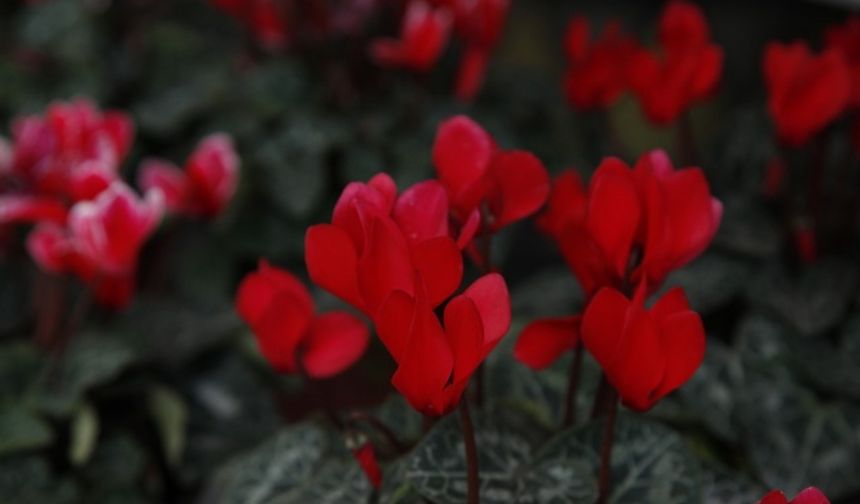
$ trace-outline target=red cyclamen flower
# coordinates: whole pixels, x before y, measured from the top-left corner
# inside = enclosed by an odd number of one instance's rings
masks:
[[[777,130],[777,135],[781,141],[790,146],[798,146],[803,144],[832,121],[845,109],[851,95],[851,80],[847,66],[841,52],[831,49],[823,51],[820,55],[813,55],[806,43],[798,41],[791,44],[769,43],[765,49],[763,63],[765,82],[768,93],[768,108]]]
[[[79,202],[72,207],[67,223],[64,227],[53,223],[42,223],[28,236],[28,248],[35,261],[45,270],[57,273],[72,273],[89,285],[98,301],[105,305],[116,308],[124,307],[131,299],[139,251],[160,221],[163,210],[163,198],[160,191],[148,192],[144,201],[139,199],[123,182],[115,181],[93,201]]]
[[[758,504],[830,504],[830,502],[824,494],[818,489],[813,487],[809,487],[796,495],[790,502],[781,491],[776,490],[772,491],[760,500]]]
[[[451,299],[444,309],[444,327],[437,316],[424,288],[420,283],[414,295],[398,290],[389,297],[380,310],[376,323],[379,336],[398,365],[391,382],[414,408],[426,415],[444,415],[456,407],[473,373],[506,333],[510,325],[510,300],[505,282],[499,274],[491,273],[477,280],[461,294]]]
[[[454,8],[456,15],[455,21],[457,34],[464,42],[466,46],[461,60],[454,92],[458,98],[465,101],[471,101],[477,94],[483,83],[490,55],[500,39],[510,4],[510,0],[456,0]]]
[[[103,113],[87,100],[77,100],[69,103],[58,102],[49,106],[44,116],[28,116],[17,119],[13,124],[13,147],[10,174],[21,179],[30,191],[46,195],[63,197],[76,201],[92,198],[107,187],[115,178],[120,164],[129,151],[135,130],[131,121],[124,113],[110,111]]]
[[[586,17],[576,16],[569,22],[565,37],[565,50],[569,65],[564,82],[565,93],[570,103],[581,109],[605,108],[611,106],[618,98],[627,86],[626,68],[629,58],[636,47],[634,41],[623,33],[620,23],[616,20],[608,23],[600,37],[593,42],[589,40],[589,26]]]
[[[479,125],[465,116],[457,116],[440,123],[433,147],[433,160],[438,178],[447,191],[454,214],[465,227],[472,227],[479,221],[483,223],[484,231],[492,233],[539,210],[546,201],[550,187],[549,175],[539,159],[527,151],[499,149],[490,135]]]
[[[449,38],[452,21],[450,11],[442,8],[436,9],[421,1],[412,1],[409,5],[403,19],[403,25],[400,39],[381,39],[374,41],[371,47],[371,56],[379,65],[393,67],[405,67],[421,73],[430,70],[436,63]]]
[[[696,167],[675,171],[664,151],[655,151],[643,156],[632,170],[615,157],[604,160],[593,176],[587,192],[576,172],[569,170],[555,179],[546,211],[539,218],[538,225],[557,242],[566,261],[589,299],[604,287],[623,289],[643,282],[646,293],[657,291],[667,274],[691,261],[705,249],[715,235],[722,216],[722,205],[712,197],[702,171]],[[575,348],[580,340],[580,316],[535,320],[523,330],[515,346],[515,357],[533,369],[545,368],[568,350]]]
[[[704,16],[696,5],[682,0],[672,0],[667,5],[661,17],[659,27],[659,39],[662,52],[657,53],[643,49],[636,50],[631,58],[628,73],[629,84],[648,118],[656,124],[667,124],[676,120],[680,114],[694,103],[707,98],[716,90],[722,72],[723,53],[721,48],[711,43],[708,27]]]
[[[273,368],[280,372],[288,373],[303,372],[314,378],[326,378],[340,373],[355,363],[363,354],[367,346],[369,334],[367,327],[362,321],[347,312],[337,311],[316,315],[311,295],[302,283],[289,272],[269,265],[265,260],[261,260],[257,271],[248,274],[241,283],[237,293],[236,304],[238,313],[252,328],[261,352]]]
[[[825,33],[825,46],[829,49],[840,51],[849,67],[849,71],[851,76],[851,93],[850,104],[855,107],[860,106],[860,16],[854,15],[847,20],[844,24],[830,27]]]
[[[160,160],[148,160],[142,165],[139,177],[139,185],[144,192],[154,188],[160,189],[165,196],[165,204],[169,211],[191,215],[202,215],[212,217],[220,213],[235,193],[238,181],[239,160],[230,137],[225,134],[213,134],[202,140],[187,161],[183,172],[169,162]]]
[[[430,180],[416,184],[399,195],[392,179],[387,174],[378,174],[366,184],[353,182],[345,188],[334,209],[332,223],[312,226],[307,231],[305,242],[305,255],[309,274],[313,282],[374,318],[379,308],[392,292],[399,290],[411,296],[416,294],[415,271],[419,272],[431,306],[437,306],[450,296],[460,284],[463,271],[462,256],[456,243],[449,235],[448,220],[449,210],[446,192],[439,182]]]
[[[613,288],[603,288],[590,302],[582,318],[581,332],[582,342],[601,366],[605,375],[628,407],[640,411],[648,410],[667,394],[680,386],[692,376],[703,360],[705,349],[705,333],[700,317],[690,309],[683,291],[679,288],[671,289],[649,309],[644,307],[645,288],[641,284],[632,301]]]

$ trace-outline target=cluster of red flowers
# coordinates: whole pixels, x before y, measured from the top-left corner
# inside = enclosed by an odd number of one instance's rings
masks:
[[[830,502],[824,494],[818,488],[810,487],[800,492],[791,500],[787,499],[783,492],[776,490],[769,493],[760,500],[758,504],[830,504]]]
[[[120,168],[132,145],[134,133],[133,123],[125,114],[115,111],[102,112],[87,100],[51,104],[43,116],[28,116],[17,119],[12,126],[12,138],[8,156],[0,156],[0,227],[22,222],[37,224],[27,239],[28,250],[39,266],[49,272],[75,275],[90,287],[97,301],[106,306],[121,308],[129,302],[134,290],[134,278],[140,249],[159,224],[164,210],[165,195],[169,196],[170,209],[181,213],[214,215],[229,200],[235,188],[238,165],[229,140],[221,135],[205,142],[189,164],[187,181],[183,180],[182,205],[177,205],[175,194],[158,183],[144,184],[146,195],[142,200],[121,179]]]
[[[705,337],[699,316],[690,310],[683,292],[677,288],[664,295],[650,310],[645,308],[645,298],[659,288],[668,273],[691,261],[705,249],[715,234],[722,215],[722,205],[712,196],[702,171],[696,167],[675,171],[664,151],[656,151],[643,156],[632,169],[619,159],[609,158],[601,163],[586,191],[575,172],[565,172],[555,180],[547,209],[538,221],[541,228],[557,242],[565,259],[586,293],[588,303],[583,315],[536,321],[524,330],[515,349],[517,357],[527,365],[539,369],[549,365],[565,351],[583,343],[601,365],[608,379],[628,406],[641,410],[649,409],[662,397],[684,383],[699,366],[704,355]]]
[[[430,70],[435,65],[452,34],[462,43],[463,50],[455,88],[455,95],[463,100],[472,100],[482,85],[490,55],[500,39],[511,0],[409,0],[403,18],[400,37],[396,39],[378,39],[371,47],[371,55],[379,65],[406,68],[419,72]]]
[[[860,107],[860,18],[855,17],[848,20],[844,25],[831,27],[825,35],[826,48],[816,56],[805,41],[797,41],[787,44],[772,42],[764,49],[763,68],[765,83],[768,93],[768,109],[775,124],[779,140],[789,146],[801,146],[831,123],[847,109]]]
[[[578,15],[570,21],[565,39],[565,51],[570,65],[564,83],[567,96],[572,105],[582,109],[605,108],[613,104],[626,89],[630,89],[638,100],[647,117],[656,124],[667,124],[673,122],[691,105],[708,97],[714,92],[721,76],[723,55],[721,49],[711,42],[706,20],[698,7],[683,0],[673,0],[667,4],[660,18],[658,32],[660,51],[654,51],[642,47],[631,37],[624,33],[619,22],[613,21],[606,26],[600,38],[590,42],[588,21]]]

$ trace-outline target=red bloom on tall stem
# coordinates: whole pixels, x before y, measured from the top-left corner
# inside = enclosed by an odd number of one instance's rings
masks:
[[[540,209],[546,201],[550,187],[549,175],[539,159],[527,151],[499,149],[490,135],[479,125],[465,116],[457,116],[440,123],[433,148],[433,160],[438,178],[447,191],[453,212],[462,225],[474,224],[479,218],[485,232],[493,233],[514,222],[527,217]]]
[[[248,274],[241,283],[237,293],[236,302],[237,311],[252,329],[262,353],[273,368],[280,372],[289,373],[303,372],[314,378],[326,378],[340,373],[355,363],[363,354],[368,343],[369,333],[365,323],[347,312],[335,311],[323,314],[316,314],[314,304],[310,294],[303,284],[289,272],[269,265],[265,260],[261,260],[257,271]]]
[[[646,411],[652,407],[664,396],[682,385],[692,376],[703,360],[705,351],[705,333],[700,317],[690,309],[683,291],[678,288],[670,290],[649,309],[644,306],[646,288],[642,284],[631,301],[613,288],[602,288],[589,304],[583,316],[581,330],[583,343],[601,366],[607,378],[627,406],[638,411]]]
[[[813,487],[809,487],[796,495],[790,502],[781,491],[777,490],[772,491],[760,500],[758,504],[830,504],[830,502],[824,494],[818,489]]]
[[[722,204],[711,196],[707,181],[699,168],[673,169],[671,162],[663,151],[654,151],[641,157],[633,169],[616,158],[606,158],[594,174],[586,191],[576,172],[568,171],[556,177],[546,210],[538,220],[539,226],[557,242],[565,259],[589,299],[604,287],[622,290],[644,282],[646,294],[655,292],[670,272],[683,266],[703,252],[716,233],[722,216]],[[579,340],[579,320],[575,317],[535,321],[524,329],[515,348],[515,354],[520,361],[536,369],[546,367],[567,350],[575,347]]]
[[[452,22],[452,14],[445,8],[440,9],[434,8],[422,1],[413,1],[408,6],[403,19],[402,31],[399,39],[389,39],[385,38],[374,41],[370,50],[373,58],[379,65],[393,67],[404,67],[419,72],[425,72],[431,69],[436,63],[449,39]]]
[[[382,306],[376,321],[378,335],[399,366],[391,382],[414,408],[427,415],[437,416],[446,414],[457,406],[471,376],[508,330],[510,325],[510,300],[505,282],[500,275],[493,273],[479,278],[461,294],[451,299],[444,309],[444,327],[437,316],[423,286],[419,285],[414,295],[396,290]]]
[[[703,14],[697,6],[683,0],[671,0],[662,13],[659,25],[660,53],[640,48],[631,58],[628,72],[629,84],[648,118],[656,124],[669,124],[694,103],[705,99],[713,94],[719,82],[723,64],[723,53],[720,47],[710,42],[709,30]]]
[[[805,143],[842,113],[849,101],[851,94],[851,77],[842,53],[833,49],[826,50],[815,56],[804,42],[798,41],[790,44],[769,43],[765,49],[763,61],[764,78],[768,93],[768,110],[776,126],[778,139],[787,145],[798,146]]]
[[[139,199],[123,182],[115,181],[93,201],[78,202],[70,211],[67,224],[63,226],[53,223],[42,223],[28,236],[28,249],[38,265],[49,272],[74,274],[91,287],[97,301],[107,306],[121,308],[128,304],[133,292],[134,278],[139,252],[144,243],[159,224],[163,210],[163,198],[160,191],[149,192],[144,200]]]
[[[848,66],[851,79],[850,105],[854,107],[860,107],[860,16],[854,15],[849,18],[846,22],[840,25],[834,25],[827,29],[825,33],[825,46],[829,49],[841,52]]]
[[[569,102],[577,108],[584,109],[606,108],[612,105],[627,87],[626,67],[631,54],[636,48],[635,41],[623,33],[620,22],[612,21],[606,25],[598,40],[591,41],[588,20],[580,16],[576,16],[569,21],[565,37],[565,51],[568,62],[568,69],[565,76],[564,89]]]
[[[145,161],[139,175],[139,185],[144,192],[157,187],[163,192],[167,209],[173,212],[213,217],[219,214],[229,202],[236,190],[239,171],[239,160],[231,138],[225,134],[213,134],[202,140],[188,159],[182,171],[169,162],[155,159]]]

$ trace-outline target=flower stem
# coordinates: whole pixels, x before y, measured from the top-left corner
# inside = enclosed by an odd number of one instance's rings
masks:
[[[607,504],[611,491],[611,456],[618,405],[618,400],[616,391],[610,386],[609,388],[611,400],[609,403],[605,421],[605,425],[601,447],[601,462],[598,483],[599,493],[597,504]]]
[[[580,342],[575,347],[569,372],[569,379],[565,401],[565,405],[562,428],[566,428],[572,426],[576,421],[576,397],[580,380],[581,369],[583,356],[582,346]]]
[[[479,469],[476,443],[474,429],[471,418],[467,400],[460,400],[460,417],[467,464],[468,504],[479,504]]]

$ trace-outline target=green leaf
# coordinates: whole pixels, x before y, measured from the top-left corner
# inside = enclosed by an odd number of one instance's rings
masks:
[[[531,459],[537,439],[534,432],[524,431],[519,424],[521,420],[511,416],[509,412],[500,411],[495,413],[476,415],[475,428],[480,470],[481,501],[485,503],[511,502],[516,494],[515,475],[517,470]],[[437,503],[454,503],[467,502],[467,477],[463,443],[458,414],[452,413],[438,422],[413,451],[408,460],[404,477],[423,496]]]
[[[327,459],[320,468],[314,471],[314,475],[300,487],[276,498],[271,502],[284,504],[297,503],[332,504],[367,503],[374,490],[355,458]]]
[[[747,295],[751,304],[760,306],[769,310],[791,324],[805,337],[820,334],[836,325],[842,318],[853,299],[857,285],[857,268],[849,262],[834,259],[819,261],[805,269],[797,276],[791,276],[785,269],[776,266],[767,268],[750,284]]]
[[[702,463],[703,504],[749,504],[757,502],[766,494],[767,489],[753,482],[746,476],[732,471],[713,462]]]
[[[72,421],[68,457],[73,466],[78,466],[82,465],[88,461],[93,453],[97,444],[100,427],[98,414],[91,405],[87,403],[83,403],[77,410]]]
[[[213,503],[260,504],[277,502],[277,499],[300,487],[316,474],[324,457],[332,448],[333,439],[330,433],[313,424],[300,424],[285,429],[250,452],[236,458],[218,471],[207,489],[204,501]]]
[[[47,365],[35,397],[36,405],[47,413],[58,416],[65,416],[71,414],[85,392],[92,387],[111,381],[135,360],[135,355],[129,347],[113,335],[90,332],[83,332],[76,335],[60,359]]]
[[[67,478],[53,476],[46,461],[35,456],[3,458],[0,462],[0,495],[5,502],[20,504],[70,504],[78,501],[78,490],[73,481]]]
[[[782,489],[788,494],[793,494],[807,486],[818,486],[833,500],[860,488],[860,481],[856,476],[860,471],[860,437],[856,428],[860,423],[860,409],[856,405],[819,403],[810,392],[784,379],[770,378],[748,373],[742,390],[740,412],[744,429],[743,438],[753,467],[768,486]]]
[[[175,465],[180,462],[185,446],[187,417],[188,413],[184,400],[179,394],[164,386],[155,386],[148,395],[148,408],[156,422],[161,440],[162,448],[168,463]]]
[[[7,401],[18,401],[35,387],[40,372],[44,366],[44,357],[37,347],[29,341],[15,341],[0,345],[0,400]]]
[[[58,0],[29,6],[20,22],[20,40],[32,48],[44,51],[68,63],[82,63],[95,55],[95,35],[92,23],[84,2],[73,0]]]
[[[8,404],[0,408],[0,456],[5,456],[11,453],[41,448],[50,444],[54,438],[53,432],[48,424],[41,418],[27,410],[19,404]]]
[[[93,455],[82,470],[87,486],[96,490],[100,493],[110,493],[110,491],[127,489],[135,486],[142,478],[147,468],[148,460],[143,448],[132,438],[125,434],[109,434],[100,440]]]
[[[795,337],[790,329],[783,324],[769,317],[754,312],[744,317],[739,324],[735,338],[739,356],[745,368],[760,370],[768,374],[784,376],[789,374],[785,366],[789,359],[789,340]]]
[[[714,241],[714,245],[729,251],[755,257],[769,258],[777,254],[781,246],[783,237],[781,227],[760,201],[760,198],[732,197],[723,200],[724,206],[724,215]]]
[[[690,265],[673,273],[667,278],[665,286],[660,292],[665,292],[678,285],[683,288],[693,309],[699,313],[706,314],[725,305],[738,295],[742,293],[746,285],[745,280],[750,268],[742,261],[724,256],[717,253],[707,253]]]
[[[700,475],[697,462],[679,435],[663,425],[640,417],[622,414],[617,418],[612,453],[611,504],[653,502],[672,504],[700,503],[701,499]],[[598,421],[580,428],[566,431],[549,441],[533,461],[528,471],[521,478],[520,500],[532,502],[552,502],[592,503],[596,497],[596,479],[599,472],[600,460],[599,455],[603,437],[604,422]]]
[[[742,383],[743,372],[739,360],[735,354],[717,340],[708,341],[708,347],[703,363],[690,380],[680,388],[678,394],[681,400],[691,413],[714,434],[724,441],[733,442],[738,439],[738,429],[735,414],[736,390],[737,384]]]

